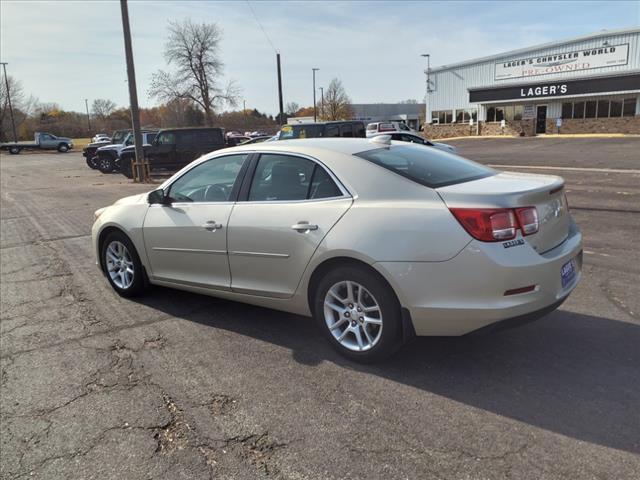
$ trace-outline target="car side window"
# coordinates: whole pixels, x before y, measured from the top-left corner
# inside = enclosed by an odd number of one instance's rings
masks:
[[[174,202],[222,202],[229,201],[233,187],[244,162],[249,154],[238,154],[215,158],[198,165],[184,174],[169,187],[168,195]]]
[[[342,193],[333,180],[321,166],[310,160],[296,156],[273,154],[261,154],[252,181],[247,201],[296,201],[310,199],[317,199],[341,196]]]
[[[341,196],[342,193],[336,184],[326,171],[323,168],[316,164],[312,175],[308,198],[311,199],[316,199],[336,197]]]
[[[326,131],[325,136],[328,137],[340,137],[339,127],[335,125],[331,125],[326,127]]]
[[[175,133],[165,132],[160,134],[159,134],[157,138],[157,143],[161,145],[171,145],[175,144]]]
[[[341,136],[344,137],[353,137],[353,125],[349,123],[345,123],[340,126],[341,132]]]

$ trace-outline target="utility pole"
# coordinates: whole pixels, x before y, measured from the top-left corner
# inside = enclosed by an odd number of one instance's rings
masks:
[[[315,77],[315,73],[320,69],[318,68],[312,68],[313,76],[313,100],[314,118],[314,122],[318,121],[317,120],[316,101],[316,94]]]
[[[87,115],[88,127],[89,134],[91,134],[91,127],[90,116],[88,106],[88,99],[85,99],[85,103],[86,111]]]
[[[246,132],[247,127],[247,123],[246,108],[246,101],[247,100],[243,99],[243,109],[244,127]]]
[[[142,181],[147,181],[146,169],[142,165],[144,158],[144,152],[142,144],[142,137],[140,123],[137,93],[135,73],[132,48],[131,36],[128,11],[127,0],[120,0],[124,39],[129,91],[131,116],[134,136],[135,155],[137,166],[137,175],[133,175]]]
[[[281,70],[280,55],[281,54],[277,53],[277,68],[278,82],[279,104],[279,125],[283,125],[284,121],[283,103],[282,86]]]
[[[431,93],[430,84],[430,54],[421,54],[422,57],[426,57],[427,65],[427,69],[425,70],[426,78],[426,83],[425,106],[425,120],[424,125],[431,124],[431,118],[429,118],[429,94]]]
[[[6,71],[6,65],[9,64],[5,62],[1,62],[4,71],[6,90],[9,109],[13,132],[14,142],[17,143],[17,136],[14,117],[10,96],[10,91],[8,79]]]
[[[319,87],[319,88],[321,92],[321,117],[324,118],[324,91],[323,87]]]

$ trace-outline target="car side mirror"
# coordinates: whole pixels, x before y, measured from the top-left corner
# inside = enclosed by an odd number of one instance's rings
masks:
[[[170,197],[165,193],[164,189],[160,188],[149,193],[148,198],[148,203],[152,204],[171,205]]]

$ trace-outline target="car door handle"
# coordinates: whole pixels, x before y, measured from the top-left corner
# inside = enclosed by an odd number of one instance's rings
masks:
[[[318,229],[318,225],[310,224],[306,221],[302,221],[298,223],[291,226],[292,229],[297,231],[300,232],[304,232]]]
[[[201,226],[206,230],[211,231],[215,231],[222,228],[222,224],[218,223],[214,221],[207,221],[206,223]]]

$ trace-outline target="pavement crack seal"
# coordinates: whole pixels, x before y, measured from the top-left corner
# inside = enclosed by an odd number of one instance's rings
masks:
[[[272,458],[273,455],[278,449],[286,447],[288,443],[275,441],[268,432],[262,432],[264,433],[233,437],[225,440],[225,445],[223,448],[223,454],[230,450],[239,449],[238,455],[243,459],[247,461],[265,475],[276,475],[280,472]]]

